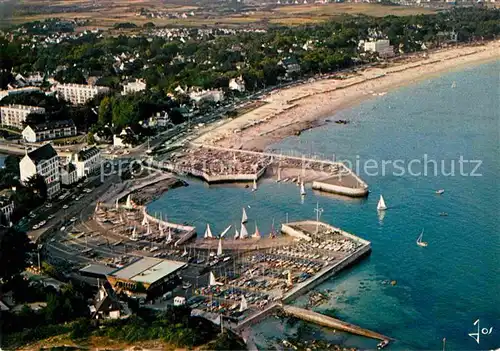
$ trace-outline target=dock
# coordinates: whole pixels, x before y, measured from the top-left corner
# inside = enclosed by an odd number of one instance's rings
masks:
[[[311,322],[323,326],[366,337],[383,341],[390,341],[394,339],[384,335],[358,326],[353,324],[312,311],[297,307],[288,305],[284,305],[283,308],[284,312],[290,315],[308,322]]]

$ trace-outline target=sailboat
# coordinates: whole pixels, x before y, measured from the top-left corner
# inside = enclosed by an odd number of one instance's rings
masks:
[[[136,226],[134,226],[131,238],[129,239],[132,241],[137,241],[138,239],[138,237],[136,231]]]
[[[163,227],[160,223],[159,225],[159,229],[160,237],[164,237],[165,236],[164,234]]]
[[[422,231],[418,238],[416,242],[418,246],[425,247],[429,246],[427,242],[423,242],[422,240],[424,232],[424,229],[422,229]]]
[[[277,174],[277,178],[276,182],[280,182],[281,180],[281,167],[278,167]]]
[[[302,196],[306,195],[306,193],[303,181],[300,184],[300,193]]]
[[[168,234],[166,242],[168,244],[172,242],[173,240],[171,232],[171,230],[169,227]]]
[[[438,189],[440,190],[436,190],[435,193],[439,195],[443,194],[445,191],[444,189]]]
[[[256,192],[258,188],[257,187],[257,183],[255,179],[254,178],[252,189],[253,193],[255,190]]]
[[[252,238],[260,239],[261,237],[261,235],[258,228],[257,223],[255,223],[255,231],[253,235],[252,234]]]
[[[242,222],[241,226],[240,235],[240,239],[246,239],[248,236],[248,232],[244,224]]]
[[[240,305],[239,312],[243,312],[248,309],[248,304],[246,299],[244,295],[243,294],[241,300]]]
[[[239,233],[237,228],[235,226],[235,233],[234,238],[235,240],[239,238],[240,237],[240,233]]]
[[[209,279],[209,286],[213,286],[222,285],[224,284],[220,282],[217,282],[214,274],[212,273],[214,272],[210,272]]]
[[[125,207],[128,209],[132,209],[132,204],[131,195],[129,194],[127,198]]]
[[[217,254],[215,254],[219,257],[221,257],[223,253],[222,248],[222,241],[223,240],[219,239],[218,249],[217,250]]]
[[[456,81],[453,81],[451,87],[452,88],[456,88],[457,84],[456,85]]]
[[[148,226],[149,224],[146,214],[145,213],[141,224],[143,226]]]
[[[220,235],[219,238],[225,237],[224,236],[229,230],[232,226],[233,225],[229,225]]]
[[[115,207],[118,211],[119,207],[118,199],[117,197],[115,204]]]
[[[184,257],[188,255],[188,250],[187,252],[186,247],[184,247],[184,250],[181,256],[182,257]]]
[[[387,207],[385,203],[384,199],[382,195],[380,195],[380,198],[378,203],[377,208],[378,211],[382,211],[387,209]]]
[[[209,224],[207,224],[207,226],[206,230],[204,234],[204,238],[206,239],[209,238],[213,238],[213,237]]]
[[[247,222],[248,220],[248,216],[247,216],[245,208],[243,208],[242,213],[242,218],[241,223],[243,224]]]
[[[271,229],[269,237],[272,238],[276,237],[275,226],[274,217],[272,221]]]

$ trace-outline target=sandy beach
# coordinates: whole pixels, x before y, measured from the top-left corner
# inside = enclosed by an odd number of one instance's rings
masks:
[[[344,73],[341,78],[315,80],[301,85],[272,92],[264,98],[266,104],[201,135],[195,142],[226,147],[254,150],[263,150],[268,145],[300,131],[320,125],[322,120],[336,112],[361,102],[366,99],[384,95],[388,91],[407,85],[443,72],[469,65],[500,59],[500,40],[477,46],[462,46],[438,50],[427,54],[420,53],[406,57],[399,62],[392,62],[383,67],[371,67],[350,73]]]

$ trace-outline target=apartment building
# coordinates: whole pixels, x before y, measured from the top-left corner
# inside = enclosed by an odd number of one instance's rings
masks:
[[[109,92],[109,88],[108,87],[92,85],[70,84],[58,84],[55,88],[58,97],[70,102],[75,105],[82,104],[95,97],[96,95]]]
[[[6,105],[6,106],[0,106],[1,122],[2,125],[20,129],[22,130],[24,127],[23,123],[26,121],[26,117],[31,113],[38,113],[42,114],[45,113],[45,109],[41,107],[34,106],[20,105]]]
[[[41,124],[34,125],[30,125],[26,126],[22,133],[23,138],[28,142],[39,142],[47,140],[69,137],[77,135],[77,130],[75,125],[72,120],[63,120],[61,121],[53,121]]]
[[[33,176],[37,174],[43,177],[47,185],[47,194],[49,198],[51,198],[60,191],[60,180],[59,161],[59,157],[51,144],[46,144],[26,154],[21,160],[19,164],[21,180],[24,183]]]
[[[90,174],[100,170],[101,164],[101,151],[96,147],[95,146],[82,150],[73,156],[75,157],[72,162],[75,165],[78,179],[88,176]]]

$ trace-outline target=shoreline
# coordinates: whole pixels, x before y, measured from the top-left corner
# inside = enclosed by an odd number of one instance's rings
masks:
[[[349,108],[369,99],[384,95],[388,92],[447,72],[500,59],[500,41],[492,41],[479,46],[464,46],[442,49],[429,53],[426,57],[421,53],[404,58],[402,62],[392,62],[383,67],[363,67],[354,72],[339,75],[342,79],[329,78],[312,81],[296,86],[272,92],[262,99],[266,104],[220,126],[207,130],[193,142],[231,148],[263,151],[270,145],[285,138],[325,124],[325,119],[344,109]]]

